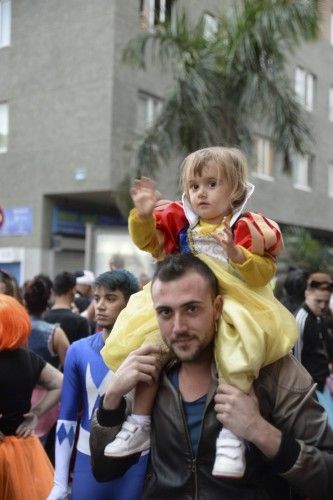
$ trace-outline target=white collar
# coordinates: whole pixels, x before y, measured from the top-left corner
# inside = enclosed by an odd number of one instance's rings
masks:
[[[182,200],[184,212],[187,219],[191,228],[192,228],[198,223],[199,217],[193,210],[184,192],[182,196]],[[247,183],[246,194],[245,200],[241,206],[232,212],[232,216],[230,222],[230,226],[231,228],[242,212],[248,200],[253,193],[255,187],[252,183]]]

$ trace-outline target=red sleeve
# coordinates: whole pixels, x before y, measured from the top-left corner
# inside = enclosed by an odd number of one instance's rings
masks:
[[[264,215],[251,212],[245,212],[242,216],[236,223],[234,227],[234,239],[235,243],[240,245],[252,252],[261,255],[268,253],[274,256],[278,255],[284,247],[281,231],[277,223],[266,217]]]
[[[156,229],[160,230],[164,235],[164,249],[167,254],[175,253],[179,252],[178,239],[179,233],[185,226],[187,222],[182,205],[178,202],[173,202],[168,205],[162,210],[155,210],[154,215],[156,222]]]

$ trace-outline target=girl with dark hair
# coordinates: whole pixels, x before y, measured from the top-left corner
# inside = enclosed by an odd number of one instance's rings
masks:
[[[64,363],[66,353],[69,346],[69,341],[65,333],[59,325],[48,323],[41,318],[48,305],[50,292],[43,278],[36,277],[26,284],[24,290],[24,302],[30,316],[31,324],[31,331],[28,340],[28,345],[29,349],[49,363],[57,368]],[[54,463],[54,442],[55,424],[57,420],[59,412],[59,405],[55,404],[40,420],[35,434],[40,438],[51,461]],[[38,386],[33,390],[32,401],[33,405],[46,395],[43,387]]]
[[[49,298],[49,291],[46,286],[44,280],[39,277],[35,277],[32,281],[28,282],[25,286],[24,293],[24,302],[30,316],[31,322],[31,333],[28,340],[29,348],[52,365],[57,366],[59,362],[63,366],[66,352],[69,346],[69,341],[64,331],[56,324],[50,324],[43,320],[42,316],[47,307]]]

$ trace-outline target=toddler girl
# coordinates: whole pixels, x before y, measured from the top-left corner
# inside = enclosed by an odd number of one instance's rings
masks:
[[[170,203],[164,210],[153,210],[159,195],[153,180],[146,178],[135,180],[131,193],[135,207],[129,215],[129,231],[134,242],[141,249],[149,252],[159,260],[169,253],[184,252],[196,254],[209,265],[217,277],[224,297],[223,313],[217,329],[215,344],[215,359],[220,379],[248,393],[254,380],[262,367],[275,361],[289,352],[296,338],[296,326],[293,316],[275,299],[270,286],[266,286],[274,276],[276,268],[275,257],[283,247],[283,240],[278,225],[262,215],[242,212],[255,187],[246,181],[246,158],[237,148],[210,147],[192,153],[183,161],[182,170],[183,203]],[[104,362],[115,371],[126,356],[144,342],[161,345],[166,352],[168,351],[158,332],[158,327],[150,296],[150,285],[146,285],[143,291],[133,296],[125,310],[121,313],[102,352]],[[149,448],[150,414],[152,410],[156,388],[139,383],[136,390],[133,413],[127,420],[113,442],[107,445],[104,452],[108,456],[124,456]],[[243,441],[223,427],[217,440],[217,452],[212,474],[217,476],[242,477],[245,469],[245,447]]]

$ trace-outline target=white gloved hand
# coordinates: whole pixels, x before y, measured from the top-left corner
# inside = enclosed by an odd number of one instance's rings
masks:
[[[65,485],[57,484],[55,483],[48,497],[47,496],[47,500],[68,500],[69,496],[69,492],[68,487],[64,486]]]

